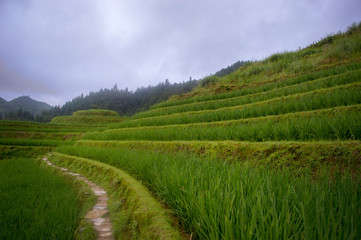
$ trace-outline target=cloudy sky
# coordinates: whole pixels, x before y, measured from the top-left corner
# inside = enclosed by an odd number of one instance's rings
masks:
[[[82,93],[86,94],[104,88],[110,88],[117,84],[119,89],[127,87],[132,90],[142,86],[155,85],[168,78],[170,82],[187,81],[190,76],[195,80],[210,74],[239,60],[260,60],[275,52],[290,51],[306,46],[329,34],[344,30],[353,22],[361,22],[361,0],[184,0],[0,0],[0,97],[10,100],[21,95],[27,95],[38,100],[47,102],[52,105],[61,105]]]

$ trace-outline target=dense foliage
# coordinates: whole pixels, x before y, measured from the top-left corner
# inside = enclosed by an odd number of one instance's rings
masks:
[[[115,148],[106,148],[78,146],[74,147],[64,147],[57,150],[65,153],[94,159],[126,170],[148,185],[160,198],[164,199],[182,221],[183,226],[193,233],[194,239],[339,239],[347,237],[358,239],[361,235],[361,222],[357,220],[361,215],[359,205],[361,201],[361,190],[358,183],[348,175],[335,177],[331,183],[329,173],[321,171],[316,180],[308,174],[297,176],[287,169],[279,171],[261,167],[255,168],[246,164],[233,163],[229,164],[216,160],[192,158],[186,155],[176,154],[163,154]]]
[[[117,85],[110,89],[101,89],[96,92],[91,92],[85,96],[83,94],[64,104],[62,107],[56,106],[47,111],[43,111],[41,115],[36,117],[35,120],[39,122],[48,122],[53,118],[57,116],[70,115],[79,110],[85,110],[95,108],[107,109],[115,111],[121,116],[134,114],[135,113],[147,109],[152,105],[166,100],[172,96],[186,93],[192,90],[198,84],[198,80],[190,80],[186,82],[170,84],[168,80],[164,82],[160,83],[156,86],[151,86],[139,88],[134,92],[127,89],[118,89]]]
[[[21,96],[10,101],[6,101],[5,99],[0,98],[0,120],[3,119],[11,120],[28,121],[33,121],[35,116],[41,113],[41,111],[46,110],[50,110],[51,106],[43,102],[40,102],[30,98],[29,96]]]

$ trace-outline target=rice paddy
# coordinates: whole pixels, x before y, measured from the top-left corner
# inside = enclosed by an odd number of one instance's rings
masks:
[[[19,159],[0,160],[0,222],[1,228],[0,235],[0,239],[75,239],[75,233],[78,226],[80,208],[78,204],[76,189],[61,176],[55,174],[48,169],[42,168],[32,159]]]
[[[18,159],[22,156],[35,158],[51,151],[57,163],[80,171],[108,189],[116,238],[149,239],[361,239],[361,177],[361,72],[360,29],[351,33],[341,33],[333,36],[331,42],[324,40],[296,52],[277,53],[262,61],[248,63],[232,73],[223,77],[207,77],[193,92],[171,98],[129,118],[122,118],[113,112],[105,110],[78,111],[72,115],[55,118],[50,124],[11,122],[0,122],[1,159],[0,164],[12,170],[6,171],[2,168],[0,189],[8,196],[0,209],[7,209],[12,197],[20,194],[16,188],[10,189],[10,185],[20,184],[28,174],[50,174],[47,170],[36,165],[32,159]],[[18,234],[7,231],[0,232],[0,238],[26,238],[34,233],[42,238],[40,227],[34,227],[5,211],[0,211],[2,224],[13,227],[13,222],[23,225]],[[71,210],[71,220],[63,220],[68,225],[54,225],[44,236],[52,238],[58,229],[68,229],[58,234],[65,239],[75,239],[78,212]],[[68,204],[68,209],[76,205],[76,197]],[[20,178],[12,180],[8,177],[10,173]],[[71,188],[65,191],[70,195],[75,190]],[[25,220],[31,213],[24,212]],[[29,204],[36,200],[29,198]],[[147,205],[151,200],[155,205]]]

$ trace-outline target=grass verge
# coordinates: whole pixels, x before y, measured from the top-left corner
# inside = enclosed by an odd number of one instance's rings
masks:
[[[166,212],[161,206],[150,194],[144,186],[129,175],[123,171],[102,163],[83,158],[75,157],[58,153],[54,153],[54,155],[48,159],[59,166],[66,167],[73,171],[81,174],[105,188],[108,191],[110,216],[112,220],[114,237],[118,239],[122,238],[127,239],[180,239],[180,234],[172,225],[172,221]]]
[[[204,159],[215,159],[220,161],[235,162],[248,162],[256,166],[265,165],[272,168],[281,169],[286,167],[298,172],[302,172],[306,171],[311,174],[325,166],[332,169],[345,170],[350,170],[354,175],[361,174],[361,141],[355,141],[317,142],[290,142],[286,141],[282,142],[247,142],[225,141],[126,141],[97,141],[81,140],[76,143],[77,146],[112,148],[127,148],[137,150],[142,150],[172,154],[180,153],[189,154]]]
[[[35,158],[51,151],[52,147],[32,146],[24,146],[4,145],[0,145],[0,160],[4,159],[19,158]]]

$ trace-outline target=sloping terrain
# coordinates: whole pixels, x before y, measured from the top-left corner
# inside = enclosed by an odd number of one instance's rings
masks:
[[[27,111],[35,115],[40,114],[42,110],[48,110],[52,107],[49,104],[32,99],[28,96],[21,96],[10,101],[6,101],[6,100],[1,98],[0,101],[0,113],[10,112],[16,112],[20,109],[24,110],[22,111]]]
[[[156,196],[167,204],[188,234],[200,239],[269,239],[292,238],[299,239],[342,238],[359,239],[361,235],[361,215],[360,206],[361,135],[361,25],[351,25],[347,32],[329,36],[299,51],[274,54],[265,60],[246,64],[230,74],[222,77],[212,76],[203,79],[194,91],[170,99],[119,123],[111,124],[108,130],[88,132],[75,146],[64,146],[56,151],[74,156],[88,158],[108,164],[126,171],[145,183]]]
[[[94,127],[99,126],[103,126],[107,125],[111,123],[121,122],[123,120],[116,111],[97,109],[95,110],[82,110],[75,112],[70,116],[61,116],[53,118],[50,123],[53,124],[70,125],[75,126]]]
[[[173,97],[127,119],[123,119],[111,112],[101,110],[79,111],[70,116],[55,118],[49,125],[32,123],[2,122],[0,126],[2,154],[12,155],[12,145],[49,146],[58,146],[50,157],[57,165],[75,170],[105,188],[110,196],[110,216],[113,222],[114,238],[154,239],[361,239],[361,231],[361,92],[361,24],[351,26],[347,32],[329,36],[299,51],[278,53],[262,61],[247,63],[228,75],[208,77],[202,80],[197,88],[189,93]],[[17,146],[25,151],[29,146]],[[37,149],[40,153],[50,148]]]

